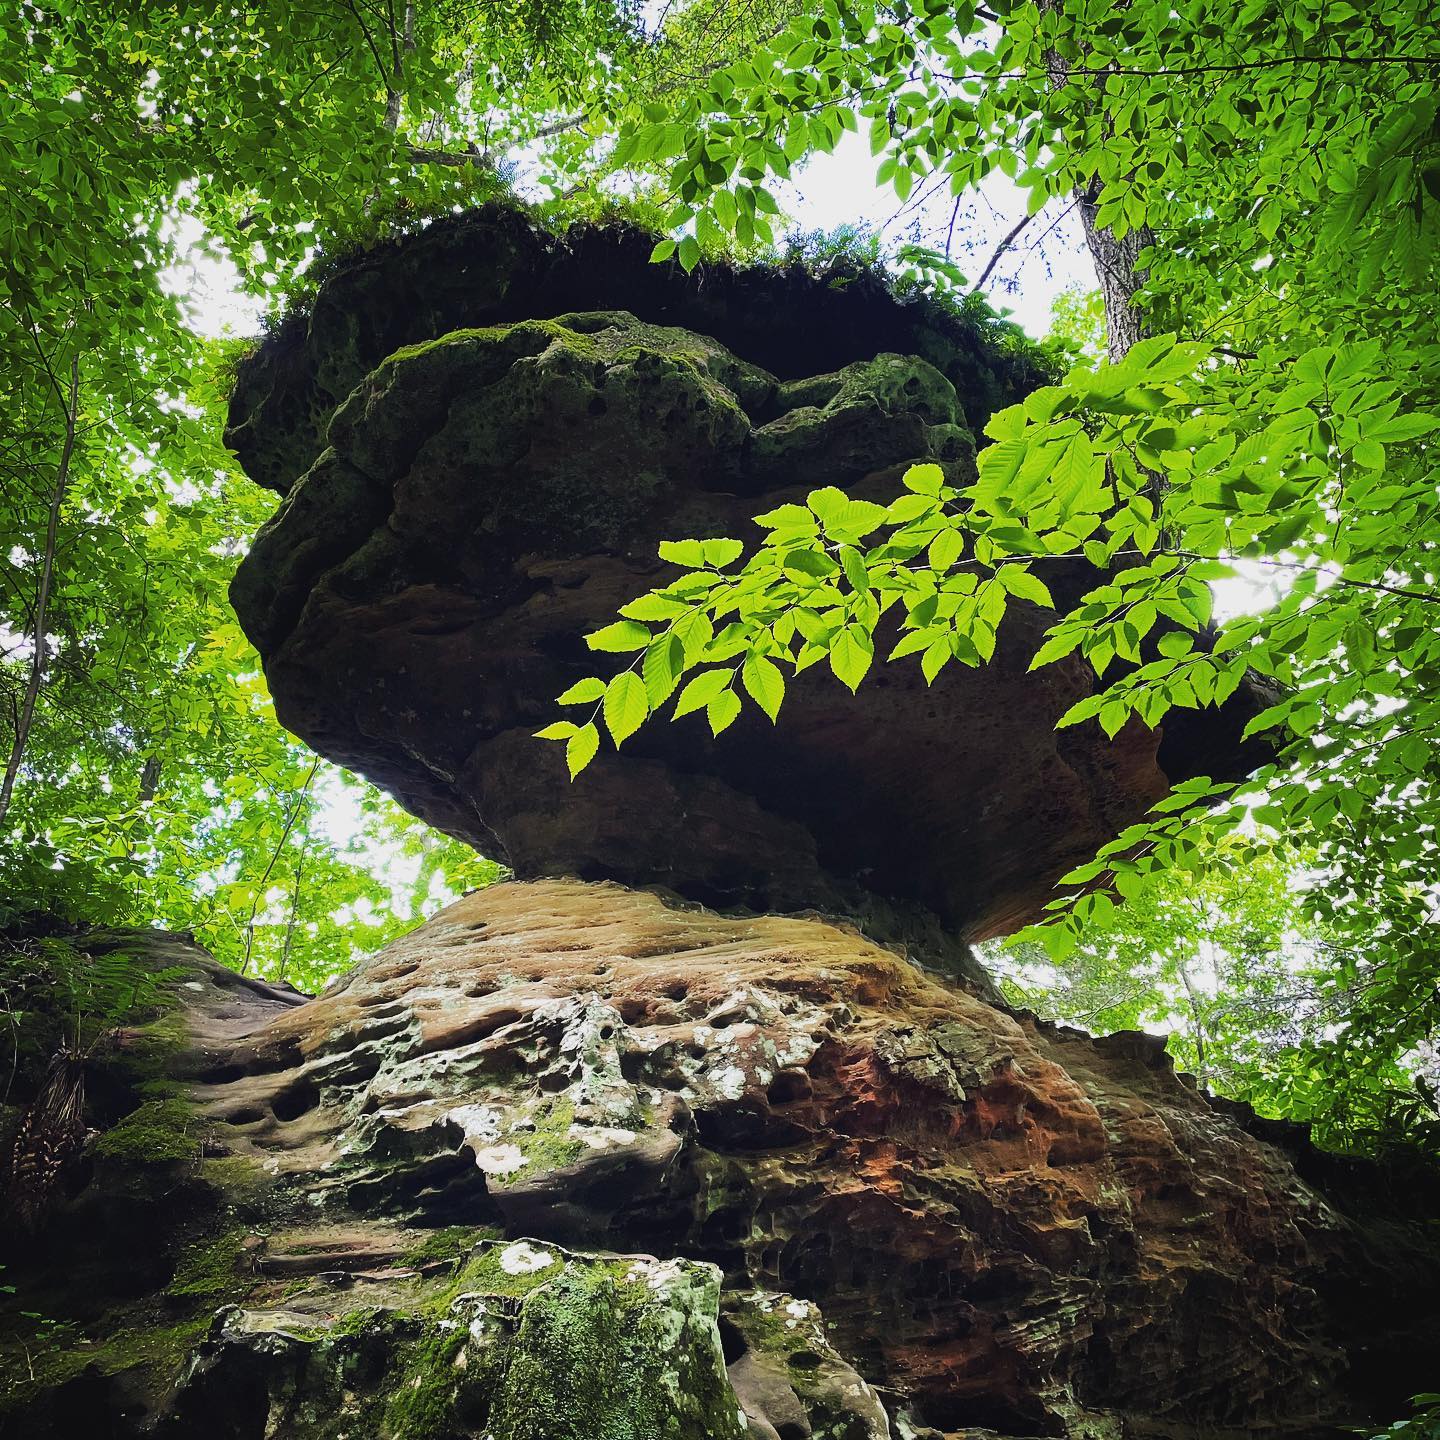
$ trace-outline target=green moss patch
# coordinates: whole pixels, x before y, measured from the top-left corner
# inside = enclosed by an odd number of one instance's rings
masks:
[[[244,1233],[238,1229],[227,1232],[208,1242],[191,1244],[185,1248],[176,1271],[164,1293],[175,1298],[217,1299],[235,1290],[240,1283],[240,1269],[243,1253]]]
[[[145,1165],[167,1164],[197,1158],[199,1145],[194,1115],[188,1105],[180,1099],[171,1097],[146,1101],[98,1138],[93,1151],[98,1155],[132,1164]]]

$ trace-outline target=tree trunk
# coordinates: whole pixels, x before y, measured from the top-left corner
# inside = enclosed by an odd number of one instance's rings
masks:
[[[1145,277],[1137,262],[1140,252],[1151,244],[1153,238],[1148,228],[1142,227],[1118,239],[1108,227],[1099,226],[1096,220],[1101,190],[1098,180],[1077,195],[1088,248],[1095,266],[1105,311],[1108,349],[1111,359],[1118,362],[1146,332],[1140,311],[1133,300]]]
[[[1108,227],[1100,227],[1096,221],[1104,187],[1096,176],[1075,192],[1088,248],[1094,262],[1105,311],[1108,349],[1111,359],[1119,362],[1146,331],[1134,298],[1145,278],[1137,263],[1140,252],[1152,244],[1154,238],[1147,227],[1141,227],[1118,239]],[[1051,87],[1058,90],[1071,81],[1071,63],[1052,51],[1046,57]],[[1103,109],[1103,77],[1090,77],[1090,87]],[[1039,0],[1039,9],[1046,13],[1061,10],[1060,0]]]
[[[405,64],[415,47],[414,33],[415,11],[413,0],[405,5],[402,31],[398,35],[391,23],[392,71],[388,86],[385,126],[392,134],[398,130],[405,88]]]
[[[15,724],[13,740],[3,780],[0,784],[0,826],[5,822],[32,725],[37,701],[45,676],[47,661],[47,621],[54,580],[55,558],[60,515],[67,489],[76,436],[79,386],[79,366],[77,357],[71,360],[68,394],[60,393],[65,416],[65,436],[49,509],[46,538],[42,559],[32,635],[33,649],[29,679]]]

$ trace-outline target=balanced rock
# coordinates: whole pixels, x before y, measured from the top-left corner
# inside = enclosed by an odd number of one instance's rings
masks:
[[[651,241],[626,230],[580,230],[556,240],[506,212],[486,209],[342,266],[313,304],[243,365],[228,436],[251,475],[286,494],[235,577],[233,603],[262,656],[280,719],[323,754],[388,788],[407,808],[526,876],[567,875],[660,886],[707,904],[864,915],[873,934],[914,935],[936,921],[953,941],[1007,932],[1033,916],[1059,874],[1090,855],[1183,777],[1240,775],[1257,758],[1238,739],[1253,706],[1240,695],[1219,712],[1173,712],[1158,732],[1133,722],[1111,743],[1093,722],[1057,732],[1054,721],[1096,683],[1078,658],[1028,673],[1051,613],[1017,601],[1001,629],[995,661],[978,671],[953,664],[929,687],[912,661],[880,666],[854,698],[819,667],[794,681],[777,728],[753,708],[716,740],[699,718],[653,722],[571,784],[560,748],[532,737],[557,715],[553,697],[601,663],[582,638],[665,577],[656,542],[681,536],[759,538],[752,516],[824,484],[887,501],[911,462],[934,460],[959,481],[973,475],[976,437],[988,415],[1044,378],[1022,351],[929,303],[901,303],[873,279],[790,270],[696,271],[646,264]],[[1091,573],[1056,565],[1046,578],[1062,602],[1094,582]]]

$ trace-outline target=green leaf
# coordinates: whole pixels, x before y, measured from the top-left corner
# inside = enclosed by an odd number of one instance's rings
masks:
[[[1089,436],[1082,430],[1072,436],[1055,466],[1052,478],[1053,483],[1063,492],[1080,493],[1089,481],[1094,464],[1094,451]]]
[[[650,710],[655,712],[674,691],[685,662],[684,647],[674,634],[658,636],[647,648],[642,663],[642,675]]]
[[[675,707],[672,718],[677,719],[705,707],[728,687],[733,677],[733,672],[725,667],[704,671],[692,678],[682,691]]]
[[[926,496],[938,496],[944,484],[944,473],[939,465],[931,463],[912,465],[905,473],[901,482],[910,490]]]
[[[647,626],[632,620],[621,620],[587,635],[586,642],[590,649],[603,652],[620,653],[641,649],[650,643],[651,633]]]
[[[700,248],[698,240],[692,235],[687,235],[680,240],[678,248],[678,256],[679,262],[686,273],[692,272],[700,261]]]
[[[591,703],[600,700],[605,693],[605,683],[597,677],[588,677],[575,683],[558,697],[558,703],[564,705]]]
[[[787,503],[755,517],[756,524],[769,529],[780,529],[803,528],[813,532],[818,530],[816,518],[808,508],[792,503]]]
[[[839,565],[821,550],[797,549],[789,551],[786,555],[783,568],[787,574],[823,578],[836,574],[839,569]]]
[[[745,547],[741,541],[728,538],[718,538],[702,542],[703,562],[707,566],[722,568],[729,565],[743,553]]]
[[[658,547],[659,558],[673,564],[690,569],[702,566],[706,563],[704,545],[698,540],[689,539],[677,541],[661,541]]]
[[[867,636],[857,632],[856,627],[850,626],[843,630],[832,643],[829,656],[830,666],[836,677],[851,690],[855,691],[869,669],[873,656],[873,644]]]
[[[593,721],[578,729],[568,742],[566,752],[567,767],[572,781],[588,765],[598,752],[599,744],[599,732]]]
[[[574,722],[566,721],[557,721],[536,732],[534,738],[554,740],[561,740],[570,738],[579,728]]]
[[[741,701],[733,691],[727,689],[712,698],[706,706],[707,717],[712,733],[717,736],[737,718],[741,711]]]
[[[644,722],[649,713],[649,704],[645,682],[632,671],[623,671],[612,678],[605,690],[603,709],[605,723],[617,747]]]
[[[951,637],[947,636],[934,642],[926,648],[921,659],[921,670],[927,685],[932,684],[939,672],[953,657]]]
[[[849,498],[841,489],[831,486],[811,491],[807,496],[807,506],[822,522],[841,512],[849,502]]]
[[[963,537],[957,529],[944,529],[936,536],[928,548],[928,560],[931,568],[938,573],[945,573],[958,560],[963,550]]]
[[[867,593],[871,588],[869,576],[864,561],[857,550],[851,546],[842,546],[840,553],[842,568],[847,579],[854,590],[860,593]]]
[[[650,256],[650,262],[656,263],[669,258],[676,251],[676,241],[672,239],[663,239],[654,246]]]
[[[742,668],[742,680],[746,690],[775,723],[785,694],[785,682],[781,670],[768,658],[752,655],[746,659]]]
[[[1368,468],[1379,470],[1385,467],[1385,450],[1383,444],[1371,438],[1365,438],[1357,441],[1352,449],[1352,455],[1357,463]]]
[[[1031,571],[1018,564],[1006,564],[997,568],[996,575],[1004,589],[1011,595],[1048,609],[1054,609],[1054,601],[1046,585]]]
[[[1051,663],[1072,653],[1081,641],[1078,631],[1049,636],[1029,662],[1028,670],[1033,671]]]
[[[1369,438],[1386,443],[1400,443],[1434,431],[1440,424],[1440,417],[1421,412],[1396,416],[1370,429]]]

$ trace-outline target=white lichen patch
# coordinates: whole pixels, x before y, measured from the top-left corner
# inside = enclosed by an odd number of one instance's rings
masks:
[[[592,1126],[572,1124],[567,1133],[569,1138],[582,1144],[590,1149],[600,1151],[617,1148],[633,1143],[637,1138],[637,1131],[616,1127]]]
[[[645,1283],[650,1289],[658,1294],[662,1293],[675,1283],[685,1279],[685,1262],[678,1260],[659,1261],[649,1257],[635,1257],[625,1275],[627,1281]]]
[[[502,1176],[512,1174],[523,1168],[526,1163],[525,1155],[517,1145],[506,1143],[477,1148],[474,1153],[477,1166],[488,1175]]]
[[[501,1117],[494,1108],[482,1104],[470,1104],[453,1107],[444,1113],[443,1121],[455,1124],[461,1128],[468,1143],[484,1145],[497,1140],[501,1133]]]
[[[516,1241],[507,1246],[499,1255],[499,1264],[505,1273],[516,1276],[535,1273],[557,1263],[557,1257],[552,1252],[535,1247],[524,1241]]]

